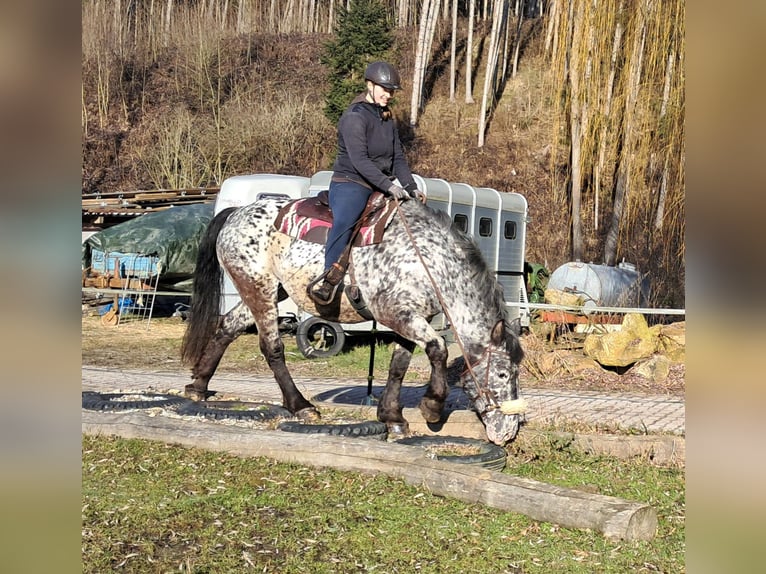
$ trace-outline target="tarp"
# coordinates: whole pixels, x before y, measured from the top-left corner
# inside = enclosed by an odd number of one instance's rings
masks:
[[[84,270],[93,267],[94,254],[97,260],[104,253],[107,257],[110,253],[133,254],[158,257],[161,267],[158,288],[191,292],[192,277],[195,269],[199,243],[212,217],[214,208],[212,203],[176,206],[152,213],[148,213],[98,232],[88,238],[83,244],[82,262]]]

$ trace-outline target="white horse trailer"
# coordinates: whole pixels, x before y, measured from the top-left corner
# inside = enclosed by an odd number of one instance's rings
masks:
[[[414,174],[419,189],[425,193],[429,206],[446,212],[457,227],[474,238],[491,270],[495,272],[504,292],[509,319],[519,319],[522,326],[528,326],[530,317],[523,275],[524,268],[527,203],[523,195],[511,192],[500,192],[491,188],[476,187],[463,183],[451,183],[442,179],[422,177]],[[265,174],[234,176],[224,181],[217,196],[214,210],[216,214],[225,208],[242,206],[265,197],[286,197],[292,199],[313,196],[329,188],[332,171],[319,171],[311,177]],[[280,328],[284,331],[296,333],[299,347],[304,355],[317,357],[334,355],[342,349],[346,334],[367,333],[373,329],[373,321],[351,324],[339,324],[330,322],[302,311],[290,298],[279,304]],[[226,313],[239,302],[239,297],[230,278],[225,275],[220,312]],[[446,329],[444,317],[440,314],[431,323],[438,329]]]

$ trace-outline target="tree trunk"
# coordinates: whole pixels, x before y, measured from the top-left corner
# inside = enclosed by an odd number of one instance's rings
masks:
[[[450,102],[455,102],[456,90],[456,46],[457,28],[458,0],[452,0],[452,28],[451,39],[450,62]]]
[[[614,35],[611,54],[609,74],[606,89],[606,96],[602,112],[603,118],[599,141],[598,159],[595,168],[594,181],[595,179],[594,206],[594,227],[597,231],[599,227],[599,200],[601,192],[601,175],[603,171],[607,145],[607,132],[611,116],[611,109],[617,65],[617,61],[622,42],[623,28],[621,15],[624,7],[624,1],[621,1],[618,7]]]
[[[667,194],[667,180],[669,165],[669,159],[667,155],[666,156],[662,173],[657,207],[655,217],[654,227],[657,231],[661,230],[664,217],[665,205]],[[663,96],[660,113],[660,121],[664,118],[667,108],[674,69],[675,55],[675,50],[669,54],[666,68],[665,81],[663,92]]]
[[[631,160],[636,134],[634,123],[634,115],[639,93],[643,62],[643,54],[646,37],[646,10],[639,6],[636,17],[635,36],[628,66],[628,84],[625,108],[623,119],[623,141],[618,165],[612,217],[610,227],[607,233],[604,250],[604,260],[607,265],[615,265],[617,260],[617,251],[619,240],[620,229],[623,219],[623,215],[630,189],[632,164]],[[647,10],[652,0],[646,2]]]
[[[163,47],[167,47],[169,44],[169,38],[172,19],[173,4],[173,0],[167,0],[166,11],[164,20],[163,41]]]
[[[507,20],[507,0],[496,0],[492,26],[490,34],[490,47],[488,52],[481,108],[479,118],[478,147],[483,147],[485,140],[485,136],[490,99],[494,99],[495,83],[494,78],[496,73],[499,54],[500,35]]]
[[[472,70],[473,56],[473,34],[475,22],[475,16],[476,0],[468,0],[469,6],[468,27],[466,48],[465,93],[465,103],[471,104],[474,103],[472,92],[472,78],[473,74]]]
[[[558,18],[560,6],[559,0],[551,0],[548,16],[548,24],[544,44],[544,54],[549,54],[555,46],[555,36],[558,26]],[[551,60],[555,59],[553,54],[551,54]]]
[[[410,115],[410,123],[412,126],[416,125],[422,104],[422,92],[426,68],[430,53],[435,28],[435,24],[438,14],[440,0],[424,0],[419,30],[418,45],[416,53],[414,76]]]
[[[522,5],[517,17],[518,18],[515,39],[515,44],[512,65],[512,72],[511,77],[514,78],[516,77],[518,66],[518,61],[520,48],[523,17],[524,10]]]
[[[572,260],[577,261],[582,260],[584,248],[582,232],[581,212],[583,175],[582,162],[582,155],[583,141],[587,133],[587,105],[581,88],[582,72],[579,59],[582,53],[582,39],[585,15],[579,2],[573,14],[573,24],[571,31],[569,66],[570,116],[570,137],[571,141],[570,150],[571,176],[571,214]]]

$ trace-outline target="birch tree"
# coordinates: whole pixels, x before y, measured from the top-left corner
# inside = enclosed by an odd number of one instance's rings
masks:
[[[449,98],[451,102],[455,102],[456,86],[456,52],[457,28],[458,0],[452,0],[452,30],[451,37],[450,60],[450,93]]]
[[[495,0],[493,15],[492,26],[490,34],[490,45],[487,57],[487,62],[484,81],[484,87],[479,117],[478,132],[478,147],[482,148],[485,143],[485,135],[487,124],[487,118],[491,104],[494,103],[496,83],[495,85],[500,48],[500,39],[507,24],[508,6],[508,0]]]
[[[474,103],[472,86],[473,74],[472,68],[473,60],[473,34],[475,22],[476,0],[468,0],[469,12],[468,17],[466,49],[465,86],[465,103],[470,104]]]
[[[411,105],[410,114],[410,124],[414,126],[417,122],[422,103],[422,93],[425,76],[425,72],[430,55],[436,21],[439,12],[440,0],[424,0],[422,6],[421,21],[420,23],[413,76]]]

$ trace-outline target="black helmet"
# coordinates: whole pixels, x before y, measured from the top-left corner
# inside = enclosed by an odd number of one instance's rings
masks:
[[[400,81],[400,77],[398,71],[391,65],[382,61],[377,61],[369,64],[366,68],[364,78],[389,90],[397,90],[401,88]]]

